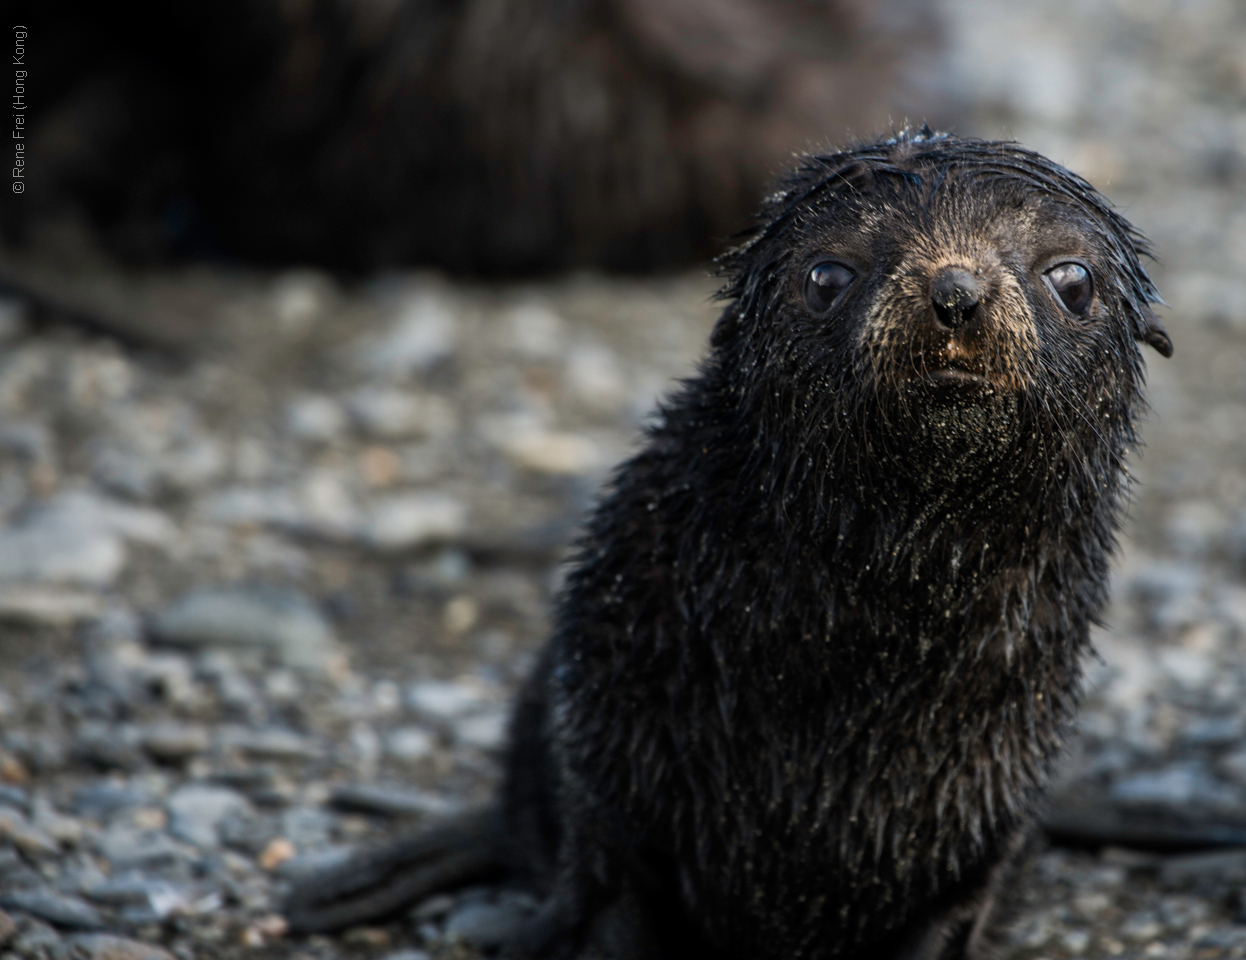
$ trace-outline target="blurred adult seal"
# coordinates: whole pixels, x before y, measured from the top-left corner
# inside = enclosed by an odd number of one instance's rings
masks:
[[[1172,342],[1151,311],[1159,296],[1140,261],[1147,243],[1085,180],[1016,144],[960,139],[924,129],[826,156],[807,156],[772,195],[747,240],[723,259],[726,305],[698,374],[666,401],[642,451],[620,468],[587,526],[540,665],[518,701],[505,788],[497,807],[365,855],[295,890],[287,912],[296,931],[331,929],[394,910],[441,887],[507,873],[545,898],[513,949],[541,956],[796,958],[949,958],[989,956],[996,892],[1028,830],[1076,710],[1090,624],[1103,607],[1144,384],[1140,341],[1169,356]]]

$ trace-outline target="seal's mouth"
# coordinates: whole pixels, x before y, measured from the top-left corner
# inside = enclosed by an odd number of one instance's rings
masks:
[[[925,371],[923,379],[938,385],[988,386],[991,382],[987,377],[955,366]]]

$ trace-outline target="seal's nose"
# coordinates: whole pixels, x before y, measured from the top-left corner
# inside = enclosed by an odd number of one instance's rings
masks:
[[[952,330],[956,330],[971,320],[981,299],[981,285],[972,273],[961,267],[945,267],[934,276],[931,283],[931,298],[939,323]]]

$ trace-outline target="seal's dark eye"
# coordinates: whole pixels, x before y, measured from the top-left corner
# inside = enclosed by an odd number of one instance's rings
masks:
[[[1046,272],[1046,276],[1052,288],[1067,309],[1076,315],[1084,315],[1090,305],[1093,295],[1093,282],[1089,272],[1083,265],[1073,262],[1065,262],[1057,265]]]
[[[804,297],[807,306],[815,313],[821,313],[829,309],[841,294],[852,282],[856,276],[855,272],[842,264],[834,262],[827,262],[816,265],[810,272],[805,284]]]

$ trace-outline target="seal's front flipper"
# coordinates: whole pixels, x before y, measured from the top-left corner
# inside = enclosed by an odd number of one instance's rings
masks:
[[[304,934],[329,932],[387,918],[435,893],[502,877],[507,869],[500,814],[494,807],[447,821],[418,834],[363,851],[337,867],[299,882],[291,892],[282,910],[292,932]]]

